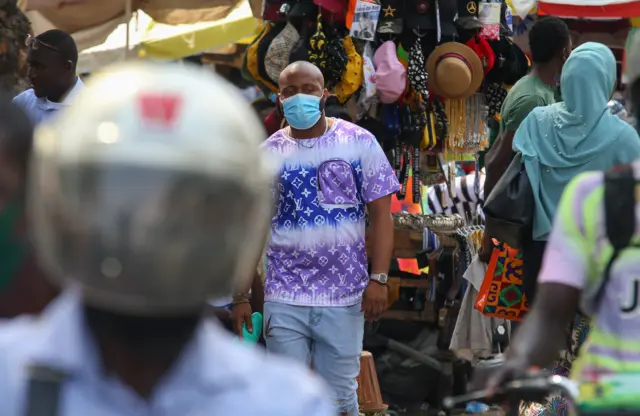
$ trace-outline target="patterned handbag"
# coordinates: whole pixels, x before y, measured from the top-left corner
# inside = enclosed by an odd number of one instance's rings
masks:
[[[485,316],[505,319],[513,321],[521,321],[530,307],[523,292],[522,280],[523,270],[522,254],[520,250],[514,249],[503,243],[499,243],[493,251],[483,282],[476,299],[475,308]]]

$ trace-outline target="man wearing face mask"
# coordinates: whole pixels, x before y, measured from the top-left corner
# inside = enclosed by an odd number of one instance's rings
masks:
[[[310,365],[330,383],[334,393],[334,402],[340,415],[358,416],[356,389],[365,320],[377,320],[387,308],[387,277],[393,246],[393,223],[391,215],[391,195],[400,188],[396,176],[376,138],[369,132],[345,120],[326,117],[324,111],[328,94],[320,70],[308,62],[294,62],[281,73],[279,81],[281,107],[288,125],[270,137],[263,145],[266,151],[281,156],[280,173],[274,190],[276,213],[272,220],[270,238],[266,252],[267,263],[264,312],[266,348],[271,352],[291,357]],[[239,289],[234,298],[234,320],[246,320],[250,315],[248,287]],[[371,274],[367,268],[367,253],[365,247],[365,215],[369,217],[371,246]]]

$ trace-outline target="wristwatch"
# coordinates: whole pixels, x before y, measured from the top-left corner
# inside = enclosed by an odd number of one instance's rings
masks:
[[[381,273],[377,274],[372,274],[370,275],[370,279],[378,283],[383,285],[387,284],[388,278],[388,274],[384,273]]]

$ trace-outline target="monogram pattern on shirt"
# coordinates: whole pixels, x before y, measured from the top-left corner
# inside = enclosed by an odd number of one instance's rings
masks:
[[[381,148],[370,133],[350,123],[340,121],[337,127],[319,139],[313,148],[302,148],[293,140],[279,133],[269,138],[263,147],[279,154],[283,159],[279,177],[273,192],[276,197],[276,211],[272,221],[272,238],[266,253],[267,257],[266,300],[309,306],[348,306],[359,301],[368,282],[365,242],[365,207],[366,203],[399,190],[397,178]]]

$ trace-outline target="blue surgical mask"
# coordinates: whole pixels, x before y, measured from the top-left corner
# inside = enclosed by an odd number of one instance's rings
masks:
[[[282,101],[284,116],[291,127],[297,130],[307,130],[314,126],[320,119],[322,112],[320,107],[321,97],[307,94],[297,94],[293,96],[283,100]]]

